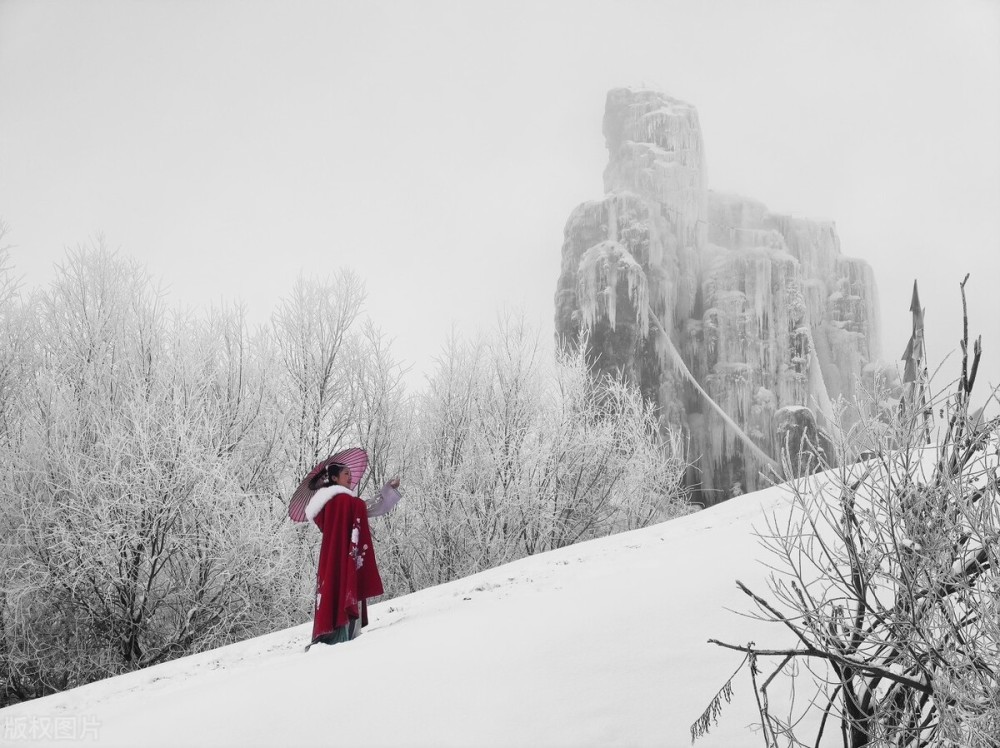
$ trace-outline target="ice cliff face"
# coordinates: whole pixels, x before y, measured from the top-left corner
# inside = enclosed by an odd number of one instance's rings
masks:
[[[626,374],[660,407],[664,420],[685,429],[692,468],[688,477],[700,501],[710,505],[737,493],[763,487],[759,473],[789,445],[797,471],[809,470],[814,458],[803,454],[832,433],[835,404],[839,397],[853,403],[864,376],[871,377],[881,353],[877,291],[871,268],[865,261],[843,256],[834,225],[774,214],[756,200],[708,191],[702,137],[695,107],[652,90],[615,89],[608,93],[603,129],[610,157],[604,173],[605,197],[577,206],[567,221],[556,298],[556,333],[565,341],[575,341],[584,329],[589,333],[588,355],[596,370]]]

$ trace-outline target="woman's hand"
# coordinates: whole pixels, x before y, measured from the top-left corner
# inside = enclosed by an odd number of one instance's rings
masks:
[[[387,484],[394,489],[398,489],[401,480],[397,477],[392,478]]]

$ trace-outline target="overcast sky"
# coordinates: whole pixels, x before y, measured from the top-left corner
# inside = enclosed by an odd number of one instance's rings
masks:
[[[575,204],[603,195],[602,174],[607,158],[601,127],[606,91],[620,85],[649,85],[697,106],[703,130],[710,188],[759,198],[773,211],[836,221],[844,252],[870,261],[880,287],[886,355],[898,359],[909,335],[909,296],[914,277],[920,282],[932,360],[955,348],[960,331],[959,281],[968,271],[972,330],[983,332],[987,381],[1000,382],[1000,2],[968,0],[941,2],[670,1],[564,2],[151,2],[0,0],[0,216],[8,225],[13,261],[28,285],[45,283],[65,250],[103,233],[109,245],[139,259],[168,286],[174,302],[198,307],[238,297],[263,321],[300,272],[352,267],[368,282],[370,316],[396,339],[396,351],[422,378],[453,324],[461,333],[490,326],[500,308],[522,309],[546,341],[552,336],[553,299],[565,222]]]

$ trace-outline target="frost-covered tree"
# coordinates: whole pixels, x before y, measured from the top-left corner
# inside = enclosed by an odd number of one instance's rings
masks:
[[[362,280],[349,270],[340,270],[331,277],[319,279],[300,276],[273,316],[272,326],[283,369],[283,380],[281,388],[282,405],[287,417],[287,458],[297,476],[306,472],[349,432],[354,422],[353,404],[347,396],[350,390],[346,342],[364,304],[365,292]]]
[[[4,245],[4,238],[7,232],[6,224],[0,219],[0,439],[9,444],[15,425],[12,419],[24,379],[22,369],[29,338],[28,327],[24,318],[24,307],[20,299],[18,285],[9,257],[9,248]]]
[[[3,703],[37,696],[271,629],[277,612],[300,599],[287,585],[302,564],[287,544],[274,542],[283,521],[283,500],[275,493],[275,408],[266,406],[268,350],[250,354],[251,338],[239,313],[219,313],[207,319],[167,314],[160,294],[142,269],[99,246],[70,251],[50,287],[32,300],[33,344],[20,361],[26,380],[11,440],[4,446],[6,474],[0,489],[0,511],[5,529],[0,580],[0,666],[4,675]]]
[[[755,604],[759,618],[779,624],[791,637],[791,645],[780,647],[714,642],[746,653],[760,707],[763,742],[766,746],[840,744],[848,748],[867,746],[990,748],[1000,736],[1000,417],[988,419],[968,408],[981,354],[977,340],[970,368],[967,322],[957,392],[935,398],[932,405],[946,417],[938,443],[927,445],[924,407],[882,408],[882,418],[869,418],[846,430],[839,444],[838,467],[825,474],[787,484],[794,510],[786,521],[773,521],[762,537],[777,559],[769,596],[739,585]],[[806,720],[768,701],[768,693],[789,680],[807,695]],[[705,733],[729,691],[729,683],[692,730],[693,737]],[[771,670],[763,670],[765,662],[777,663]]]
[[[417,401],[411,455],[406,476],[407,499],[397,510],[386,532],[392,563],[387,566],[395,589],[411,590],[456,578],[520,557],[661,520],[687,511],[680,484],[683,468],[678,441],[662,435],[654,410],[635,388],[619,380],[593,378],[580,347],[553,363],[540,356],[537,338],[521,319],[506,317],[489,339],[471,342],[453,337],[443,351],[424,395]]]
[[[404,378],[408,370],[392,353],[392,340],[370,320],[366,320],[349,342],[346,363],[348,370],[346,399],[350,402],[354,415],[351,433],[369,456],[368,468],[358,489],[363,492],[367,489],[378,490],[386,481],[400,473],[405,473],[408,440],[412,425],[413,411],[409,408]]]
[[[684,513],[686,493],[680,488],[684,466],[679,437],[661,426],[655,409],[634,386],[620,378],[596,378],[590,373],[582,346],[563,353],[557,361],[553,388],[549,393],[539,431],[539,448],[534,461],[528,463],[532,494],[543,511],[530,513],[531,528],[536,534],[527,545],[529,551],[556,548],[613,532],[637,528]]]

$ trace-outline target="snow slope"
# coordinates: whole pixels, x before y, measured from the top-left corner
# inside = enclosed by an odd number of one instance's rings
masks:
[[[347,644],[302,651],[311,631],[308,624],[0,710],[2,745],[66,745],[50,728],[74,729],[80,745],[142,746],[658,746],[670,748],[691,745],[689,729],[743,657],[705,642],[709,637],[771,646],[788,642],[782,630],[732,613],[751,609],[734,584],[737,577],[758,591],[766,591],[765,554],[751,528],[764,528],[764,513],[787,511],[787,493],[779,487],[742,496],[704,511],[663,524],[554,551],[370,607],[371,623],[361,638]],[[748,727],[758,718],[748,673],[744,670],[734,682],[735,694],[716,727],[696,746],[760,746],[760,737]]]

